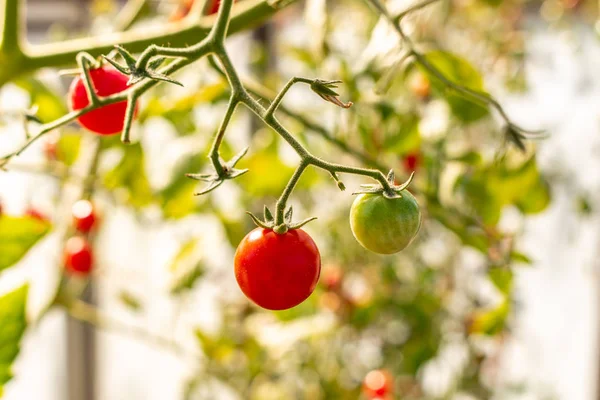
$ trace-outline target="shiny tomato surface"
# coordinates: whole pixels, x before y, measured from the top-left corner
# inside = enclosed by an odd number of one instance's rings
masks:
[[[121,101],[98,108],[85,114],[78,118],[79,123],[89,130],[100,135],[110,135],[119,133],[123,130],[125,113],[126,113],[127,101]],[[122,92],[128,88],[128,76],[123,74],[112,67],[104,66],[96,69],[90,70],[90,74],[94,88],[95,93],[102,97],[108,96]],[[90,105],[83,78],[80,74],[72,83],[69,91],[70,105],[73,110],[80,110]]]
[[[300,229],[291,230],[284,234],[278,234],[268,229],[256,228],[247,235],[238,246],[235,257],[235,275],[240,288],[247,297],[261,307],[271,310],[284,310],[295,306],[307,299],[314,290],[319,278],[321,267],[320,255],[316,244],[308,234]]]

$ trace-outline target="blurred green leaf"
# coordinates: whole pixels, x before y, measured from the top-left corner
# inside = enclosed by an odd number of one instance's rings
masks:
[[[165,218],[174,219],[182,218],[190,214],[197,212],[201,209],[201,205],[205,202],[206,196],[193,196],[198,190],[198,186],[197,182],[185,176],[185,174],[194,171],[200,171],[204,163],[204,157],[200,157],[196,155],[192,155],[182,162],[175,170],[170,184],[158,193],[162,203],[163,214]]]
[[[510,295],[512,289],[513,283],[513,272],[508,268],[499,267],[495,267],[488,270],[488,275],[490,279],[498,289],[505,295]]]
[[[387,127],[387,130],[393,132],[385,137],[383,146],[386,151],[392,152],[398,154],[403,154],[418,149],[420,146],[421,140],[418,128],[419,118],[413,114],[400,115],[402,114],[396,114],[394,124]]]
[[[27,326],[26,315],[26,302],[28,290],[28,285],[24,285],[19,288],[0,297],[0,397],[2,397],[3,387],[12,377],[12,365],[20,350],[20,342]]]
[[[144,169],[145,162],[142,148],[140,144],[134,144],[122,147],[123,153],[121,160],[115,168],[107,173],[104,178],[104,183],[107,189],[119,189],[124,190],[128,194],[127,201],[130,205],[139,208],[146,206],[154,200],[154,195],[152,191]]]
[[[14,217],[3,215],[0,218],[0,271],[9,267],[18,262],[29,250],[38,241],[50,230],[51,226],[49,222],[37,218],[29,217]]]
[[[118,297],[120,301],[124,306],[133,311],[136,312],[140,311],[142,308],[142,304],[138,298],[131,293],[127,291],[121,291]]]
[[[472,334],[480,334],[493,336],[502,332],[505,328],[510,307],[508,301],[504,301],[496,308],[489,310],[478,310],[473,313],[469,325],[469,332]]]
[[[58,140],[56,149],[57,155],[57,159],[69,166],[73,165],[79,154],[81,141],[81,132],[71,132],[63,132]]]
[[[483,169],[475,170],[462,176],[457,182],[456,187],[463,190],[467,197],[469,203],[487,225],[494,225],[498,222],[503,207],[507,205],[515,205],[525,214],[542,212],[550,202],[550,194],[549,187],[538,171],[536,161],[533,157],[517,168],[508,168],[506,164],[495,163]]]
[[[65,105],[63,97],[58,95],[55,90],[51,89],[38,79],[29,77],[29,78],[19,79],[15,81],[15,84],[28,92],[31,98],[31,106],[37,106],[37,111],[36,116],[44,123],[48,123],[65,115],[68,111]]]
[[[531,265],[533,264],[533,261],[526,255],[522,253],[515,251],[510,252],[510,257],[513,262],[516,262]]]
[[[198,279],[204,274],[204,267],[201,261],[202,257],[199,245],[199,239],[192,239],[184,243],[170,265],[169,269],[172,275],[170,286],[170,293],[174,295],[180,294],[193,288]]]
[[[448,52],[437,50],[426,52],[425,56],[430,63],[434,66],[447,78],[452,82],[466,87],[473,90],[483,92],[483,79],[480,73],[467,61],[454,54]],[[420,67],[423,72],[428,75],[434,91],[437,95],[443,97],[448,103],[454,115],[462,121],[466,123],[473,122],[489,114],[488,107],[468,99],[449,88],[434,75],[430,73],[424,68]]]
[[[225,80],[220,82],[202,87],[186,96],[177,98],[172,98],[154,97],[148,104],[140,117],[140,122],[152,116],[159,116],[166,119],[172,123],[180,135],[194,133],[196,129],[193,112],[194,107],[199,104],[215,103],[222,100],[226,100],[229,92],[229,88]]]

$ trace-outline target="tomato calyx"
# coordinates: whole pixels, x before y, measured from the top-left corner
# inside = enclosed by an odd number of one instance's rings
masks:
[[[137,60],[127,50],[120,46],[115,46],[115,50],[120,54],[126,65],[125,67],[109,57],[103,56],[104,60],[111,64],[115,68],[123,74],[130,76],[128,83],[128,85],[133,85],[146,78],[153,80],[171,83],[179,86],[183,86],[182,82],[177,81],[157,70],[163,64],[167,57],[156,57],[152,59],[145,65],[139,66]]]
[[[400,198],[402,197],[401,192],[407,188],[412,181],[414,176],[414,172],[412,172],[408,179],[403,183],[398,186],[395,182],[395,174],[393,170],[390,170],[387,176],[387,180],[389,184],[391,190],[385,188],[380,184],[363,184],[359,186],[362,188],[357,191],[352,193],[353,195],[360,194],[382,194],[386,198],[391,199]]]
[[[337,85],[343,81],[339,80],[334,80],[328,81],[316,79],[310,84],[310,88],[324,100],[332,103],[338,106],[346,109],[351,107],[354,104],[351,102],[343,103],[339,98],[339,94],[333,89],[337,89]]]
[[[188,178],[205,182],[209,184],[206,188],[193,194],[197,196],[206,194],[216,189],[226,180],[234,179],[248,172],[248,169],[236,169],[235,166],[248,151],[248,148],[245,148],[231,159],[228,163],[219,158],[220,171],[218,171],[216,167],[214,172],[205,174],[197,174],[191,173],[185,174]]]
[[[264,206],[264,218],[261,219],[248,211],[246,212],[257,226],[262,228],[271,230],[278,234],[284,234],[290,230],[298,229],[318,218],[316,217],[311,217],[301,221],[294,223],[292,218],[293,214],[293,208],[291,207],[286,211],[283,223],[278,224],[267,206]]]

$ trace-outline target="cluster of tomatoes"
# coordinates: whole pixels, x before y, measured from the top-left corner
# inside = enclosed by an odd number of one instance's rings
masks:
[[[319,251],[313,239],[302,229],[291,229],[282,234],[260,227],[250,232],[240,243],[235,254],[235,275],[242,292],[257,305],[270,310],[284,310],[300,304],[313,292],[320,276],[321,262]],[[410,244],[419,229],[421,220],[420,209],[413,195],[404,189],[399,197],[389,198],[380,193],[370,193],[360,194],[353,203],[350,214],[351,229],[358,242],[367,249],[380,254],[391,254],[401,251]],[[89,130],[100,135],[112,135],[122,131],[127,104],[123,101],[98,108],[79,117],[78,121]],[[89,71],[95,92],[100,96],[107,96],[127,90],[128,77],[111,67],[103,66]],[[67,242],[66,255],[67,270],[75,272],[88,272],[92,264],[92,255],[88,242],[82,237],[74,237]],[[73,110],[79,110],[89,106],[89,101],[83,78],[79,76],[73,82],[70,89],[70,102]],[[92,205],[84,206],[79,204],[75,205],[90,212],[84,217],[94,219]],[[88,232],[80,225],[76,228],[83,233]]]
[[[98,223],[98,218],[93,205],[89,200],[78,200],[72,207],[72,228],[78,233],[65,241],[64,252],[64,265],[66,272],[72,275],[86,276],[91,272],[93,265],[93,255],[92,248],[88,239]]]

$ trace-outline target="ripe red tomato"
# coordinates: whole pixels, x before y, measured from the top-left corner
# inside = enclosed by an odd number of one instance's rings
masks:
[[[266,309],[273,310],[283,310],[291,308],[299,304],[309,297],[314,290],[319,278],[321,266],[320,256],[317,246],[309,235],[301,229],[295,229],[280,235],[268,229],[257,228],[252,231],[242,240],[237,249],[234,262],[236,279],[243,293],[256,304]]]
[[[388,199],[381,194],[360,194],[353,203],[350,214],[350,221],[351,229],[355,238],[362,246],[371,251],[382,254],[391,254],[401,251],[410,244],[418,232],[421,224],[421,215],[419,206],[416,200],[407,190],[403,190],[399,198]]]
[[[385,370],[371,370],[365,377],[363,384],[363,390],[365,394],[368,398],[373,400],[376,398],[386,398],[386,396],[392,393],[393,389],[393,378],[389,371]]]
[[[72,208],[73,224],[74,226],[79,232],[86,233],[90,232],[94,227],[97,219],[93,204],[87,200],[80,200],[73,204]]]
[[[86,275],[91,271],[93,264],[93,256],[91,247],[87,240],[82,237],[76,236],[68,239],[64,248],[64,265],[67,272],[75,274]]]
[[[122,101],[104,106],[85,114],[78,118],[79,123],[90,131],[102,135],[111,135],[123,131],[125,112],[126,114],[127,101]],[[95,93],[101,96],[108,96],[125,91],[128,87],[127,82],[129,78],[125,75],[113,68],[108,66],[103,66],[96,69],[90,70],[90,74],[94,88]],[[72,83],[69,91],[70,103],[72,110],[79,110],[89,106],[89,101],[82,76],[78,76]],[[137,115],[137,103],[135,113]]]
[[[402,158],[403,165],[406,171],[411,172],[416,171],[420,165],[421,163],[421,156],[419,152],[415,151],[407,154]]]

